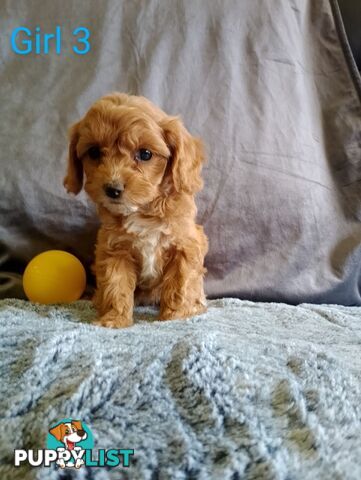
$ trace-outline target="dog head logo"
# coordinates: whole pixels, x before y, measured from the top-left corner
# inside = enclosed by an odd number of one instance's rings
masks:
[[[61,468],[70,467],[80,468],[84,464],[84,460],[82,457],[84,450],[93,448],[93,440],[91,432],[84,422],[79,420],[65,419],[50,427],[47,442],[47,448],[56,450],[60,454],[57,463]]]
[[[73,450],[77,443],[87,438],[87,434],[83,428],[81,421],[77,420],[73,420],[73,421],[65,423],[61,423],[54,427],[49,430],[49,433],[55,437],[59,441],[64,444],[65,448],[69,450]]]

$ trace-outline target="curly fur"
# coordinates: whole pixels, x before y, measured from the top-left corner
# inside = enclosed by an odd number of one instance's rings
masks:
[[[191,136],[178,117],[170,117],[144,97],[115,93],[103,97],[93,105],[83,118],[71,128],[67,174],[63,182],[68,191],[77,194],[83,187],[89,196],[97,205],[101,224],[97,239],[94,269],[97,285],[94,301],[99,315],[98,324],[111,327],[125,327],[132,324],[134,302],[145,304],[160,303],[160,320],[188,317],[205,311],[206,305],[203,286],[204,260],[208,247],[208,243],[202,227],[195,223],[196,211],[194,196],[202,187],[201,171],[204,155],[201,141]],[[116,199],[109,198],[104,191],[104,185],[114,185],[122,189],[121,197]],[[153,155],[149,161],[140,161],[136,156],[138,149],[149,149]],[[98,160],[90,157],[89,149],[95,146],[101,150],[101,156]]]

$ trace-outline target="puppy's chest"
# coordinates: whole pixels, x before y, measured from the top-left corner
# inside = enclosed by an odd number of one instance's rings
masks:
[[[134,245],[138,252],[140,256],[140,275],[139,279],[140,283],[156,280],[159,276],[161,272],[162,268],[162,254],[162,248],[160,242],[160,235],[155,234],[151,234],[146,238],[139,238],[135,240]]]
[[[168,232],[160,225],[149,225],[145,221],[141,222],[133,222],[125,225],[127,232],[133,234],[133,248],[137,251],[139,263],[139,275],[138,282],[141,284],[145,284],[152,283],[160,278],[162,274],[165,254],[170,242]]]

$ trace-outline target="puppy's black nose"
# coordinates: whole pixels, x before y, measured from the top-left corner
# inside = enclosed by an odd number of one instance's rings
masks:
[[[118,187],[120,186],[115,186],[107,184],[103,186],[105,193],[109,198],[116,199],[120,197],[122,192],[122,188]]]
[[[77,430],[77,434],[81,437],[83,437],[85,435],[85,431],[83,430],[79,430],[81,429]]]

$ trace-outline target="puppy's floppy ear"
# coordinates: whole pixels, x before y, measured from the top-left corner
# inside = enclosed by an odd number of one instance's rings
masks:
[[[49,430],[49,433],[53,435],[58,441],[62,441],[64,434],[64,426],[62,423],[58,425]]]
[[[81,421],[75,420],[74,420],[71,422],[74,427],[75,425],[76,430],[83,430],[82,424]]]
[[[171,151],[171,173],[175,189],[178,193],[182,191],[191,194],[193,194],[198,191],[203,187],[203,182],[200,175],[202,166],[205,160],[203,145],[199,139],[192,137],[178,117],[169,117],[161,122],[161,126],[163,130],[165,140]]]
[[[81,160],[78,157],[76,149],[79,138],[79,122],[72,126],[69,133],[70,141],[69,145],[68,158],[67,173],[63,183],[66,190],[70,193],[78,194],[82,188],[83,184],[83,168]]]

